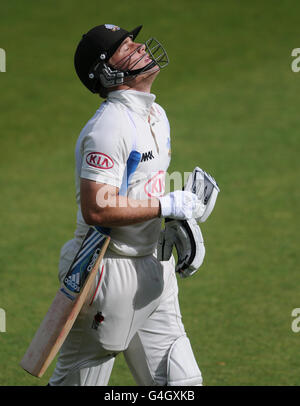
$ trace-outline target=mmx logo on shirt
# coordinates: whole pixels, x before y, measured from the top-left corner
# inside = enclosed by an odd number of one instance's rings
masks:
[[[142,153],[141,163],[142,162],[143,162],[154,159],[154,156],[152,150],[144,153]]]

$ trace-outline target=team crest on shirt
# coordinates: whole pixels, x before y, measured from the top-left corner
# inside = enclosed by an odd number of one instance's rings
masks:
[[[100,152],[92,152],[87,155],[86,160],[87,164],[90,166],[101,169],[110,169],[114,166],[114,162],[112,158],[105,154]]]
[[[97,330],[99,326],[104,320],[104,315],[103,317],[102,312],[98,311],[95,315],[93,320],[91,328],[95,330]]]
[[[105,28],[114,32],[120,30],[120,27],[115,25],[109,24],[105,24]]]

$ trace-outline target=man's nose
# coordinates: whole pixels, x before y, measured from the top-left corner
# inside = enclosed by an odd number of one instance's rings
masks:
[[[143,44],[139,43],[137,47],[137,51],[140,53],[144,53],[146,48],[145,45],[146,44]]]

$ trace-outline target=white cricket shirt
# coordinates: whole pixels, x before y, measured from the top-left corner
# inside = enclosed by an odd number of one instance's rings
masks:
[[[121,186],[127,160],[131,151],[136,150],[141,153],[141,160],[134,174],[130,178],[128,187],[127,196],[133,199],[145,199],[162,196],[165,190],[165,175],[170,162],[170,127],[164,109],[155,102],[155,95],[131,90],[111,91],[106,101],[101,104],[99,108],[82,130],[76,144],[76,200],[78,205],[76,237],[83,237],[88,230],[88,226],[83,219],[80,206],[80,177],[118,187]],[[110,249],[122,255],[133,256],[141,256],[150,254],[155,251],[161,226],[161,219],[157,218],[130,226],[115,227],[111,229],[111,235]]]

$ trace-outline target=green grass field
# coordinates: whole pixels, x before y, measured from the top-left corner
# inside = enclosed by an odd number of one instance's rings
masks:
[[[299,20],[299,1],[256,0],[248,1],[228,0],[116,1],[43,0],[2,0],[0,14],[0,47],[6,50],[6,72],[0,73],[1,199],[0,278],[0,307],[6,311],[6,332],[0,333],[0,385],[46,385],[55,365],[39,380],[25,373],[18,364],[58,289],[57,270],[59,251],[64,242],[73,236],[76,212],[74,189],[74,146],[80,130],[97,108],[101,100],[84,89],[76,77],[73,66],[74,50],[82,34],[95,25],[109,22],[130,29],[144,23],[140,39],[155,36],[166,46],[171,64],[162,72],[153,87],[157,100],[167,111],[172,129],[172,160],[170,171],[190,171],[197,165],[212,173],[222,188],[214,213],[202,227],[206,248],[205,262],[199,272],[190,279],[179,280],[181,310],[185,326],[207,386],[300,385],[300,335],[291,331],[292,309],[300,307],[299,236],[299,106],[300,74],[291,71],[292,49],[300,47]],[[136,385],[121,355],[117,359],[109,385]]]

